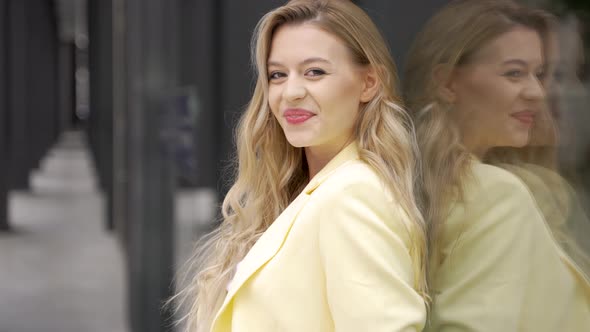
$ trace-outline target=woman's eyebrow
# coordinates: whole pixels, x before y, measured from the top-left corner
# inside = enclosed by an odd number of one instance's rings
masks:
[[[519,59],[510,59],[502,62],[503,65],[510,64],[514,64],[524,66],[528,66],[528,64],[525,60]]]
[[[320,57],[310,57],[312,58],[308,58],[301,62],[300,65],[304,65],[316,62],[321,62],[329,64],[331,64],[332,63],[328,60]],[[280,62],[270,60],[267,62],[267,66],[279,66],[277,67],[283,66]]]

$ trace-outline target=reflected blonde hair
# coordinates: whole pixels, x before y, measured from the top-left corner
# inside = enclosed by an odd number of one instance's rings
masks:
[[[360,158],[374,169],[409,217],[408,231],[411,241],[409,250],[414,264],[415,289],[426,297],[426,234],[425,225],[414,198],[417,146],[410,117],[402,107],[398,96],[396,70],[385,41],[368,15],[350,1],[342,0],[295,0],[266,14],[258,23],[251,46],[254,65],[257,71],[257,80],[253,96],[237,127],[236,136],[237,153],[235,181],[224,200],[222,207],[223,220],[219,228],[209,235],[190,261],[188,271],[198,268],[200,273],[187,272],[191,282],[172,299],[187,306],[188,314],[183,318],[189,331],[208,331],[226,295],[226,286],[232,277],[235,266],[242,259],[257,240],[309,182],[303,150],[290,145],[277,121],[270,111],[268,99],[267,61],[274,32],[282,25],[308,23],[335,35],[346,45],[355,63],[360,66],[374,66],[380,82],[379,91],[373,99],[361,107],[355,129]]]
[[[432,17],[418,35],[406,57],[407,61],[404,70],[403,94],[408,107],[412,112],[422,159],[420,195],[423,214],[428,224],[428,240],[431,256],[431,264],[430,273],[434,274],[440,261],[440,235],[452,203],[463,198],[463,183],[471,175],[469,165],[472,159],[471,154],[462,143],[462,137],[458,127],[451,117],[452,108],[439,93],[441,83],[437,78],[441,77],[436,71],[442,70],[442,77],[447,76],[456,68],[471,61],[478,51],[494,39],[518,26],[525,26],[538,32],[546,41],[547,29],[544,13],[519,5],[511,0],[458,0],[450,3]]]

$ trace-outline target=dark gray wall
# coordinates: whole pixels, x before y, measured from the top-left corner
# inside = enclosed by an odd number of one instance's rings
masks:
[[[434,14],[437,10],[450,1],[448,0],[436,0],[402,1],[365,0],[355,1],[361,7],[369,14],[385,36],[389,44],[394,59],[400,73],[404,63],[405,55],[409,48],[416,34],[421,28],[428,18]]]
[[[181,17],[180,34],[181,46],[179,79],[182,86],[191,87],[196,95],[199,107],[194,142],[197,165],[195,185],[199,187],[216,187],[216,162],[218,155],[217,143],[222,139],[220,131],[216,130],[220,112],[219,111],[222,95],[220,89],[220,72],[221,62],[219,58],[221,42],[212,32],[221,29],[220,14],[221,2],[216,0],[181,0],[180,5],[180,13]]]
[[[163,135],[165,120],[170,111],[166,106],[178,84],[177,66],[178,52],[178,0],[128,0],[126,4],[127,60],[126,82],[127,88],[127,141],[122,144],[127,144],[127,191],[126,195],[128,231],[126,247],[127,251],[129,308],[132,331],[151,332],[171,330],[166,313],[162,309],[162,303],[172,295],[173,257],[173,236],[174,218],[173,209],[174,189],[171,159]]]
[[[88,127],[89,131],[89,138],[102,190],[105,194],[107,218],[105,227],[110,230],[114,229],[113,200],[113,52],[112,42],[113,40],[112,1],[90,0],[88,4],[89,55],[90,84],[90,114]]]
[[[223,168],[233,156],[235,150],[233,142],[233,133],[236,122],[248,103],[252,94],[255,82],[252,68],[250,64],[250,41],[256,24],[263,15],[271,9],[281,5],[285,1],[273,0],[262,0],[254,2],[223,0],[222,17],[223,29],[218,33],[222,42],[221,49],[221,60],[223,65],[220,72],[221,76],[220,86],[222,95],[220,109],[223,115],[220,124],[223,134],[219,143],[220,149],[219,161],[220,197],[224,196],[232,180]]]
[[[7,9],[8,0],[0,0],[0,160],[3,162],[0,162],[0,231],[9,229],[9,225],[7,211],[7,176],[9,169],[7,162],[8,158],[7,143],[8,137],[7,132],[8,128],[7,124],[8,116],[7,87],[8,88],[6,63],[7,59],[5,50],[7,49],[7,24],[8,20]]]
[[[6,7],[8,19],[4,21],[7,25],[6,45],[5,51],[8,84],[6,89],[8,102],[8,126],[7,130],[10,171],[10,188],[28,189],[28,176],[31,169],[37,167],[39,161],[58,135],[56,123],[58,102],[57,65],[57,32],[52,0],[33,0],[27,1],[9,0]]]
[[[9,140],[9,158],[10,166],[9,179],[11,188],[28,188],[29,155],[31,150],[29,138],[31,117],[28,113],[29,96],[27,92],[28,40],[30,27],[29,22],[27,1],[9,0],[8,11],[8,52],[8,98],[9,122],[8,126]]]
[[[231,182],[224,170],[233,151],[233,129],[236,120],[249,100],[252,89],[253,77],[249,60],[249,42],[256,23],[265,12],[283,3],[277,0],[265,0],[252,2],[229,0],[182,0],[181,5],[182,21],[181,29],[182,51],[180,57],[181,67],[180,78],[183,85],[194,86],[200,102],[200,109],[196,142],[196,151],[198,158],[198,174],[197,186],[217,188],[223,194],[227,189],[227,183]]]
[[[49,0],[28,0],[28,14],[29,24],[28,47],[26,60],[27,62],[25,71],[27,80],[26,88],[28,103],[27,107],[29,131],[30,152],[28,158],[29,169],[36,168],[45,153],[55,141],[58,129],[56,120],[58,116],[57,106],[58,102],[57,65],[57,31],[53,7]]]

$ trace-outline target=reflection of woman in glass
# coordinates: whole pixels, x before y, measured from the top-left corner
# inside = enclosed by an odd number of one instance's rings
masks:
[[[430,224],[432,312],[429,331],[590,331],[590,288],[581,269],[559,247],[528,189],[516,176],[498,167],[483,163],[492,149],[499,147],[523,147],[529,142],[531,129],[545,107],[545,93],[542,85],[549,28],[545,14],[524,8],[510,1],[476,1],[463,0],[452,2],[433,17],[418,36],[409,54],[404,77],[404,94],[414,114],[423,161],[423,195],[427,220]]]
[[[238,160],[236,181],[223,202],[223,223],[211,236],[202,252],[201,271],[180,295],[190,307],[187,319],[189,331],[420,331],[425,323],[425,228],[414,200],[413,189],[416,145],[413,138],[409,117],[401,107],[396,90],[396,72],[384,40],[367,15],[350,1],[293,1],[265,15],[258,25],[253,50],[258,77],[251,103],[243,116],[237,131]]]
[[[547,95],[547,105],[536,117],[530,132],[529,143],[524,147],[500,147],[492,149],[486,156],[486,162],[497,164],[520,178],[532,194],[552,232],[553,236],[560,246],[585,274],[590,276],[590,221],[582,203],[585,199],[583,188],[574,188],[573,184],[578,184],[576,165],[569,162],[578,159],[583,152],[577,149],[585,139],[585,133],[575,130],[577,120],[587,124],[576,104],[567,102],[572,96],[566,92],[576,91],[575,85],[580,85],[575,68],[580,64],[583,57],[581,40],[575,30],[569,28],[567,23],[554,21],[549,36],[545,53],[546,71],[542,81]],[[575,182],[569,184],[566,178]]]

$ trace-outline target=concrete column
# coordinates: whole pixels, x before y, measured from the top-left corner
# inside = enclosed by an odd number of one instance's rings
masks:
[[[26,77],[27,110],[28,116],[27,120],[29,148],[28,161],[29,169],[37,168],[40,160],[54,143],[57,136],[55,122],[58,112],[57,88],[58,84],[57,75],[57,27],[55,13],[49,0],[29,0],[27,9],[28,21],[28,45],[26,55],[26,67],[24,73]]]
[[[113,71],[112,89],[113,101],[112,137],[113,141],[113,188],[112,209],[114,226],[123,244],[128,244],[128,228],[129,223],[127,219],[128,201],[128,196],[127,143],[128,134],[127,129],[128,117],[127,86],[128,82],[127,73],[127,31],[126,6],[127,0],[112,0],[112,9],[113,31],[112,35],[113,47],[112,59]]]
[[[0,231],[5,231],[10,228],[7,211],[7,195],[8,187],[7,180],[9,177],[9,170],[7,144],[8,138],[8,117],[9,113],[7,97],[8,84],[6,63],[7,53],[7,8],[8,0],[0,0]]]
[[[173,101],[178,83],[177,79],[178,39],[178,0],[126,0],[127,64],[127,99],[128,103],[126,128],[127,132],[127,213],[128,231],[127,240],[130,317],[132,330],[145,332],[170,331],[168,315],[162,311],[162,302],[171,295],[173,271],[173,232],[174,220],[173,209],[174,177],[171,156],[164,141],[165,125],[172,109],[167,108]]]
[[[29,32],[28,1],[9,0],[8,9],[8,60],[8,84],[9,88],[8,105],[9,116],[8,129],[9,138],[8,145],[10,168],[9,187],[16,189],[28,189],[29,161],[29,155],[31,151],[32,145],[29,139],[30,127],[30,116],[28,112],[29,98],[27,91],[28,65],[27,61]]]
[[[111,0],[90,0],[88,4],[89,24],[89,58],[90,80],[90,106],[89,133],[101,186],[106,200],[107,218],[105,228],[109,230],[114,230],[113,207],[113,90],[113,51],[112,42],[113,28],[112,13],[113,9]]]
[[[219,70],[222,66],[220,60],[220,40],[215,33],[220,31],[221,27],[220,12],[221,2],[214,0],[182,0],[180,4],[180,26],[180,63],[182,69],[178,75],[182,86],[191,87],[195,92],[199,106],[194,143],[197,160],[195,179],[193,185],[197,187],[217,188],[218,151],[220,138],[220,131],[216,129],[220,118],[219,108],[223,97],[220,83]]]

